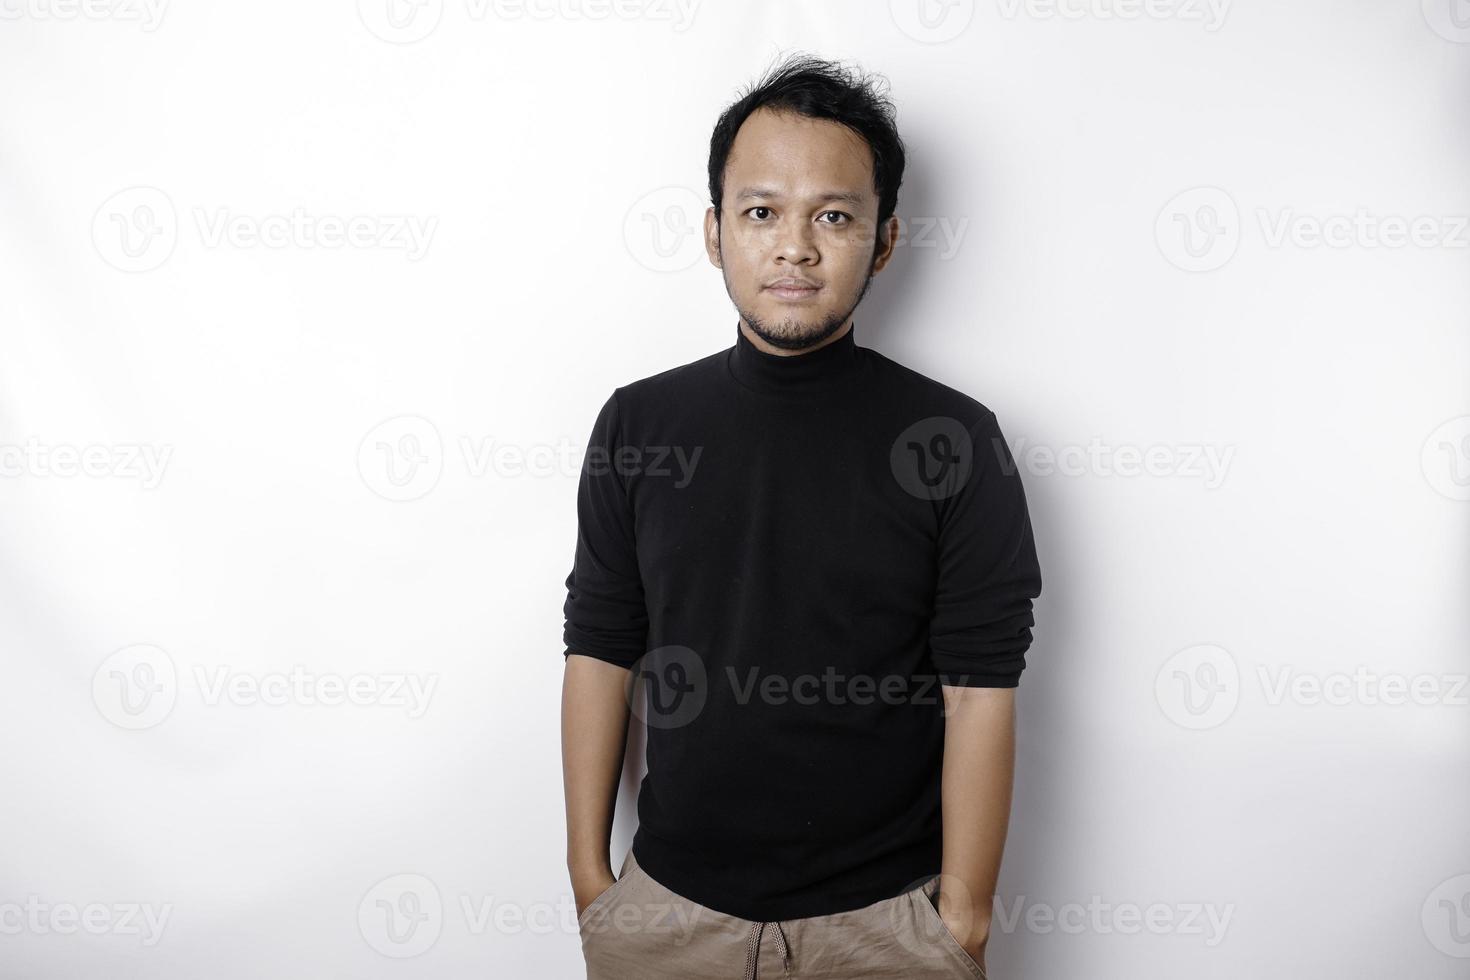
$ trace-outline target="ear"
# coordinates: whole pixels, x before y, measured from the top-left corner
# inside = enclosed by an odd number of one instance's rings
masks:
[[[882,243],[877,252],[872,269],[875,274],[883,268],[891,259],[895,249],[898,236],[901,230],[901,222],[897,215],[893,215],[885,222]]]
[[[704,221],[704,239],[708,258],[711,264],[717,268],[723,268],[720,246],[720,232],[716,209],[711,207],[706,210]]]

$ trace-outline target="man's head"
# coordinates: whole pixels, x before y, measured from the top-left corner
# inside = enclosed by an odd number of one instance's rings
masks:
[[[894,107],[871,81],[832,62],[797,55],[774,67],[720,116],[711,139],[708,173],[712,206],[705,217],[705,240],[710,262],[722,270],[725,286],[746,327],[772,348],[791,352],[813,347],[843,331],[875,275],[890,260],[900,223],[894,215],[906,157],[894,121]]]

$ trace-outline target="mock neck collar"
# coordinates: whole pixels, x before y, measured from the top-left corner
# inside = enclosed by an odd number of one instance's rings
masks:
[[[743,385],[754,390],[779,395],[802,395],[837,390],[854,380],[859,372],[859,351],[854,338],[856,327],[855,321],[842,336],[820,348],[796,354],[772,354],[759,349],[750,342],[737,324],[737,337],[728,359],[731,374]]]

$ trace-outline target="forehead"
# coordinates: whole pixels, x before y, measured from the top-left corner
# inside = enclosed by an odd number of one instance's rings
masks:
[[[872,150],[861,136],[841,123],[762,108],[749,115],[738,131],[727,160],[725,176],[726,195],[738,195],[744,188],[763,188],[784,196],[817,197],[834,191],[851,193],[864,199],[875,198],[873,186]]]

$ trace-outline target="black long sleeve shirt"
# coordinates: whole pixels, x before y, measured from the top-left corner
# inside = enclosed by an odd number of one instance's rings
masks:
[[[614,389],[594,424],[577,491],[578,533],[564,608],[566,651],[626,667],[640,682],[633,710],[647,723],[647,773],[640,786],[634,854],[646,873],[670,889],[709,908],[755,921],[793,919],[855,909],[901,893],[941,866],[942,685],[1015,687],[1024,666],[1041,579],[1021,479],[992,412],[978,401],[855,343],[854,329],[816,351],[784,356],[762,352],[738,332],[732,348]]]

